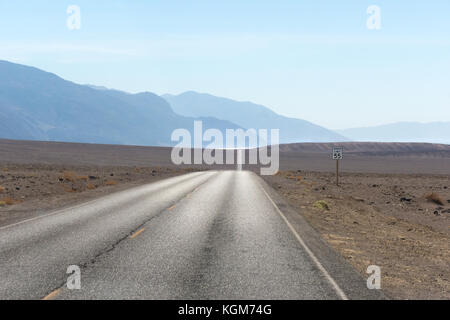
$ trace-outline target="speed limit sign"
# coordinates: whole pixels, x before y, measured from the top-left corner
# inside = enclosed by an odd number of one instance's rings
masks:
[[[343,148],[341,147],[336,147],[334,148],[333,149],[333,160],[342,160],[343,158]]]

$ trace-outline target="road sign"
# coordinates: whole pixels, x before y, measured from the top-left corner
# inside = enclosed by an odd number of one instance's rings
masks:
[[[333,160],[336,160],[336,185],[339,186],[339,160],[342,160],[343,158],[343,147],[334,147],[333,150],[332,157],[333,155]]]
[[[343,158],[343,148],[341,147],[334,147],[333,150],[333,160],[342,160]]]

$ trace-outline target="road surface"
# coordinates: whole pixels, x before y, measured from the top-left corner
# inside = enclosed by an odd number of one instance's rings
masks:
[[[337,258],[318,240],[312,242],[313,231],[309,230],[302,235],[302,221],[291,223],[273,199],[268,188],[256,174],[245,171],[209,171],[193,173],[130,189],[73,207],[0,228],[0,299],[339,299],[372,297],[363,286],[363,279]],[[69,290],[66,283],[69,276],[66,272],[70,265],[79,266],[81,271],[81,290]],[[304,237],[309,237],[310,247]]]

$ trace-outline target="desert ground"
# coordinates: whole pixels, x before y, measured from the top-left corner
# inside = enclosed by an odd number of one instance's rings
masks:
[[[341,163],[341,182],[339,187],[335,185],[335,164],[330,155],[333,144],[297,144],[280,146],[280,172],[274,176],[263,176],[322,236],[328,243],[366,277],[366,268],[370,265],[380,265],[382,273],[382,288],[389,297],[396,299],[450,299],[450,145],[398,143],[344,143],[344,159]],[[235,169],[227,166],[174,166],[170,160],[170,148],[98,145],[46,142],[0,140],[0,226],[17,222],[53,210],[91,200],[106,194],[127,188],[195,170],[222,169]],[[244,166],[244,169],[257,170],[254,166]]]
[[[275,176],[263,176],[320,234],[323,238],[364,276],[369,265],[381,266],[382,278],[382,290],[393,299],[450,299],[450,145],[397,143],[346,143],[344,147],[344,158],[340,163],[340,185],[336,187],[335,162],[331,158],[330,151],[335,144],[301,144],[280,146],[280,172]]]
[[[368,265],[378,265],[381,269],[382,276],[381,287],[389,297],[399,299],[450,299],[450,175],[418,175],[346,173],[342,175],[340,186],[335,186],[335,174],[300,171],[281,171],[278,175],[264,177],[322,236],[325,240],[364,276]],[[427,198],[432,194],[436,195],[437,203]]]

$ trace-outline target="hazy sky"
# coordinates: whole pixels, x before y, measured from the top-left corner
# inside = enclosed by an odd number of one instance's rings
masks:
[[[305,119],[332,129],[373,125],[402,121],[450,121],[450,1],[358,0],[348,1],[292,0],[288,1],[242,0],[203,1],[183,0],[95,0],[49,0],[45,1],[25,0],[0,0],[0,59],[31,65],[55,73],[64,78],[79,83],[102,85],[131,92],[146,91],[175,94],[191,90],[263,104],[284,115]],[[78,5],[81,10],[81,30],[71,30],[67,27],[68,5]],[[381,30],[368,30],[366,20],[370,17],[366,9],[371,5],[377,5],[381,10]]]

